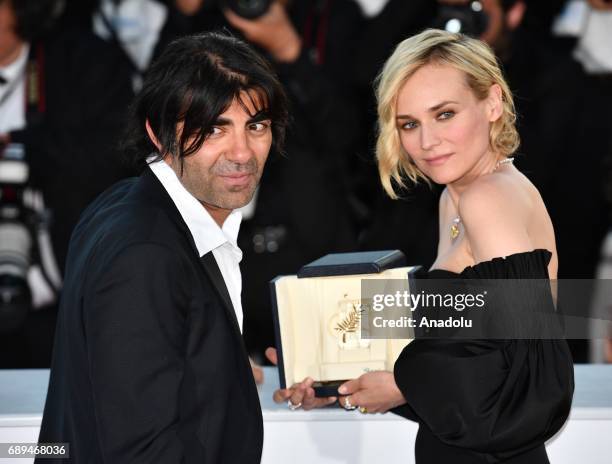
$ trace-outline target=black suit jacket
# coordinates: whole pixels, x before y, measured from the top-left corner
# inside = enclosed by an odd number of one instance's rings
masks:
[[[168,194],[148,167],[141,177],[120,182],[102,195],[84,212],[72,236],[57,328],[50,382],[39,442],[70,442],[71,463],[200,463],[259,463],[263,439],[262,415],[256,388],[234,311],[216,261],[211,253],[199,258],[192,236]]]

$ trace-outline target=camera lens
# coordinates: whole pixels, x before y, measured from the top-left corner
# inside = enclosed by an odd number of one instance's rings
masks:
[[[225,0],[224,2],[226,6],[240,16],[247,19],[255,19],[265,14],[268,10],[272,0]]]
[[[27,279],[27,275],[30,264],[30,249],[32,244],[29,231],[23,224],[7,221],[9,222],[0,222],[0,332],[5,332],[17,329],[23,324],[28,313],[31,303],[31,295]]]
[[[432,25],[437,28],[446,30],[450,32],[466,34],[475,37],[479,37],[487,29],[489,19],[480,1],[473,1],[468,4],[462,5],[439,5],[437,16]]]

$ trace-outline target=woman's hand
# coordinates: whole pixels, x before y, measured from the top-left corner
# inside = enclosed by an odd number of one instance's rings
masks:
[[[334,403],[338,399],[335,397],[319,398],[315,397],[315,393],[312,387],[314,380],[310,378],[306,378],[302,382],[297,383],[286,389],[277,389],[273,395],[273,400],[277,403],[283,403],[289,401],[291,405],[290,408],[295,409],[303,408],[305,410],[324,407]],[[275,348],[267,348],[265,353],[267,358],[275,365],[277,364],[277,353]]]
[[[347,406],[346,400],[348,399],[348,405],[359,407],[361,412],[368,413],[386,412],[407,402],[395,382],[393,373],[385,371],[377,371],[364,374],[357,379],[351,380],[340,386],[338,390],[340,394],[345,396],[341,397],[339,401],[341,406]]]

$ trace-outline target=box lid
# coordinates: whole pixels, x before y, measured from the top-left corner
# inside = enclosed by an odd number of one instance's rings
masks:
[[[384,250],[382,251],[372,251],[329,254],[310,263],[302,267],[297,274],[297,278],[330,276],[364,274],[374,274],[382,272],[388,269],[406,266],[406,256],[399,250]]]

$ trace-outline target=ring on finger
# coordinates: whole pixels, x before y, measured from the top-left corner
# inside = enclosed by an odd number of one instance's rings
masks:
[[[289,401],[288,399],[287,404],[288,408],[292,411],[294,411],[300,409],[302,406],[302,402],[300,402],[297,404],[293,404],[290,399]]]
[[[344,399],[344,408],[347,410],[353,410],[357,408],[357,406],[352,405],[350,401],[350,396],[346,396]]]
[[[368,412],[367,408],[362,406],[363,407],[359,407],[359,409],[360,413],[365,414],[369,413]]]

